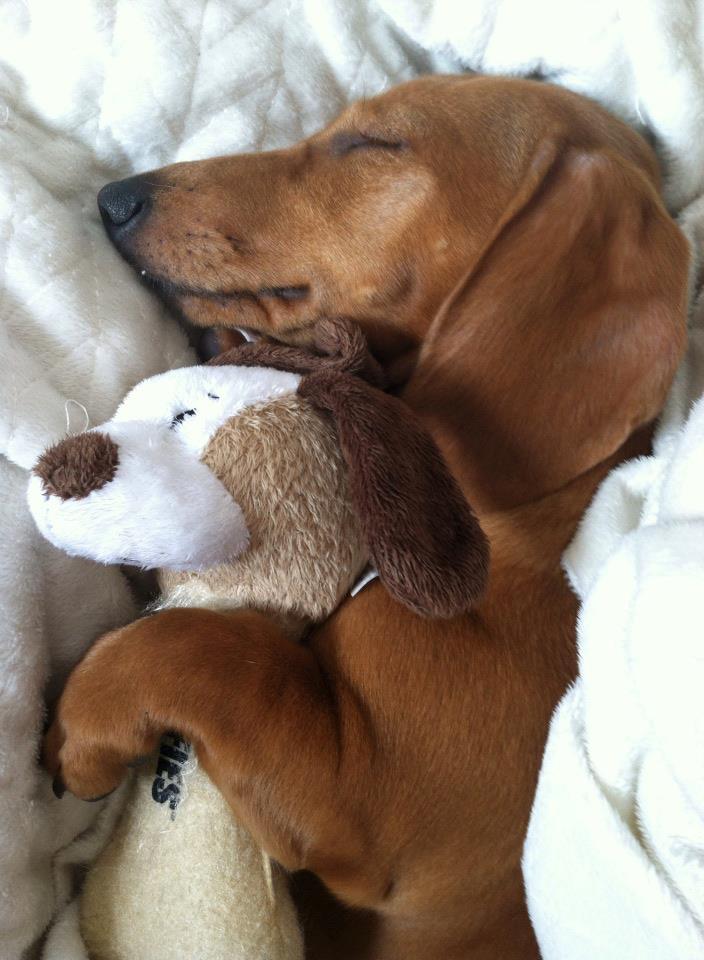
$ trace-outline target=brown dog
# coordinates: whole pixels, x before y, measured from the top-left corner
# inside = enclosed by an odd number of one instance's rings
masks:
[[[658,413],[683,348],[687,257],[686,243],[660,203],[655,157],[640,138],[589,101],[556,88],[523,80],[428,77],[351,107],[327,129],[291,149],[176,166],[105,187],[98,201],[116,246],[196,325],[245,326],[291,342],[312,343],[320,317],[341,315],[358,321],[398,388],[433,432],[490,538],[492,559],[487,593],[471,614],[448,621],[425,620],[404,610],[377,583],[345,603],[305,647],[293,645],[266,616],[184,610],[155,615],[100,639],[69,680],[45,749],[46,762],[78,796],[97,796],[114,787],[126,763],[158,732],[174,727],[195,741],[213,779],[268,851],[292,871],[310,870],[344,903],[358,909],[336,910],[305,876],[299,883],[311,955],[339,960],[506,960],[538,956],[524,904],[520,867],[521,850],[550,713],[575,671],[575,601],[561,574],[560,557],[599,481],[621,458],[648,449],[650,423]]]

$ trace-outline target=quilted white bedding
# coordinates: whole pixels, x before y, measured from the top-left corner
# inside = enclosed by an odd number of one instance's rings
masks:
[[[97,633],[134,615],[129,593],[117,571],[62,557],[36,536],[24,505],[25,473],[40,450],[67,430],[107,419],[126,390],[143,376],[192,359],[183,335],[107,244],[93,198],[103,182],[170,161],[288,143],[328,120],[345,103],[423,71],[470,66],[491,71],[541,74],[596,97],[633,123],[645,123],[655,132],[666,167],[668,200],[685,215],[696,251],[704,237],[704,110],[704,9],[694,0],[253,0],[0,0],[0,770],[0,958],[10,960],[35,954],[56,960],[86,960],[71,905],[73,865],[86,861],[110,824],[111,808],[55,799],[36,763],[46,685],[57,691],[66,672]],[[664,960],[704,956],[704,764],[702,760],[704,655],[698,619],[704,564],[704,405],[691,406],[704,389],[703,336],[696,332],[651,458],[624,467],[606,482],[566,560],[570,577],[584,604],[580,628],[581,677],[555,714],[526,850],[525,872],[529,903],[545,958],[637,958]]]

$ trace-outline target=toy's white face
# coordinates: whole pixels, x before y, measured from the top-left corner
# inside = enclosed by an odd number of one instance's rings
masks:
[[[223,424],[249,406],[295,392],[301,379],[298,375],[262,367],[204,366],[175,369],[143,381],[130,392],[112,419],[91,432],[108,436],[116,448],[116,466],[110,479],[86,493],[61,488],[62,465],[51,475],[60,479],[48,483],[45,477],[33,473],[27,494],[30,509],[42,534],[64,551],[106,563],[127,563],[147,568],[199,570],[233,559],[247,548],[249,536],[242,511],[229,492],[200,459],[211,438]],[[91,463],[70,463],[73,476],[90,472]],[[55,448],[60,462],[63,447]]]

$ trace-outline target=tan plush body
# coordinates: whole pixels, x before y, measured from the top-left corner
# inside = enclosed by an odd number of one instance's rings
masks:
[[[334,611],[371,558],[392,595],[419,612],[447,616],[470,606],[481,588],[486,568],[486,546],[480,529],[431,441],[400,403],[338,368],[345,363],[302,352],[255,344],[230,355],[231,364],[174,371],[137,386],[111,421],[95,431],[65,440],[42,456],[30,485],[29,502],[41,530],[60,547],[107,559],[139,557],[144,566],[161,556],[159,617],[187,608],[206,608],[221,618],[247,611],[276,620],[291,644],[300,644],[308,627]],[[168,945],[170,955],[188,960],[294,960],[303,956],[302,940],[284,876],[231,813],[239,807],[233,796],[229,807],[198,762],[212,775],[211,759],[197,728],[179,730],[183,738],[160,740],[170,726],[157,704],[143,706],[136,725],[161,724],[145,740],[149,750],[159,745],[158,759],[138,768],[119,827],[87,876],[81,906],[81,929],[92,960],[142,960]],[[260,731],[266,728],[269,706],[285,696],[289,676],[284,673],[279,686],[262,694]],[[255,674],[270,654],[264,645],[240,664]],[[358,333],[348,345],[348,365],[359,368],[363,342]],[[120,545],[114,554],[97,519],[108,515]],[[178,646],[173,647],[157,670],[178,669]],[[231,784],[235,796],[247,795],[252,785],[245,780]],[[114,678],[118,695],[124,697],[132,677]],[[203,632],[204,665],[212,663],[206,650],[213,637]],[[218,704],[203,703],[202,716],[218,714]],[[85,514],[94,522],[87,531],[81,521]],[[207,555],[211,538],[217,562]],[[122,768],[133,756],[114,760]]]
[[[88,874],[81,904],[81,930],[93,960],[143,960],[163,944],[174,943],[172,954],[190,960],[293,960],[303,956],[302,938],[284,876],[238,822],[184,740],[176,747],[168,740],[163,743],[158,759],[139,768],[124,813],[113,837]],[[301,397],[288,396],[248,408],[218,429],[200,458],[222,482],[242,508],[250,535],[250,548],[234,562],[198,572],[160,572],[161,609],[176,606],[206,606],[214,609],[252,607],[280,616],[297,640],[307,622],[323,619],[335,606],[365,562],[367,553],[350,499],[345,465],[332,427]],[[161,799],[173,784],[178,790],[179,803]],[[187,750],[190,758],[183,765],[178,754]]]
[[[156,771],[152,762],[138,771],[117,830],[87,876],[80,907],[82,934],[91,958],[98,960],[145,960],[168,948],[170,956],[191,960],[293,960],[303,956],[302,938],[284,874],[264,855],[247,830],[237,822],[224,799],[191,755],[190,763],[179,773],[182,798],[175,810],[153,798]],[[166,764],[174,761],[161,756],[158,769],[169,787]]]

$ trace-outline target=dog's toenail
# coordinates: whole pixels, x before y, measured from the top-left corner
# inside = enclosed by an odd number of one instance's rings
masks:
[[[85,799],[86,802],[95,803],[103,800],[115,791],[111,789],[102,795]]]

